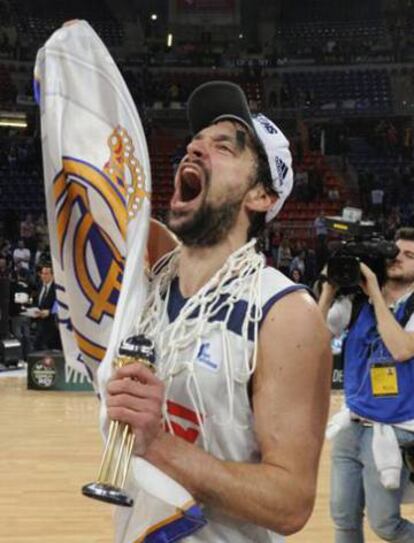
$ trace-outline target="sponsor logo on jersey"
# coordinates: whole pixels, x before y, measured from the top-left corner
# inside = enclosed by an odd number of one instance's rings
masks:
[[[201,344],[199,351],[197,355],[197,360],[199,364],[213,371],[217,371],[219,366],[217,361],[213,359],[211,352],[211,342],[206,342]]]

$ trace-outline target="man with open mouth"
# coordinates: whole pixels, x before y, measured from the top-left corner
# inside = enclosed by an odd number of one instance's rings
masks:
[[[275,217],[291,190],[293,176],[288,142],[276,125],[263,115],[252,116],[244,93],[238,86],[228,82],[214,81],[199,86],[188,99],[188,115],[192,139],[175,175],[168,226],[181,242],[173,251],[163,256],[153,269],[148,300],[137,330],[151,337],[156,345],[157,376],[136,364],[120,369],[108,386],[108,415],[130,425],[136,436],[137,447],[135,452],[165,472],[187,489],[199,504],[206,520],[196,532],[184,534],[170,541],[237,543],[274,543],[301,529],[311,514],[315,498],[317,472],[329,402],[331,357],[328,334],[319,310],[304,286],[293,282],[278,271],[265,265],[264,257],[256,249],[256,239],[268,221]],[[143,497],[135,503],[146,503]]]

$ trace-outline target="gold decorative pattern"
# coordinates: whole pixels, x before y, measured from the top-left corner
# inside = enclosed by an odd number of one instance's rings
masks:
[[[127,201],[127,210],[128,222],[136,216],[140,209],[145,198],[150,198],[151,193],[145,189],[146,177],[142,165],[135,155],[135,149],[131,138],[126,129],[118,125],[113,131],[109,137],[107,142],[110,150],[110,156],[109,160],[104,167],[104,171],[122,193]]]

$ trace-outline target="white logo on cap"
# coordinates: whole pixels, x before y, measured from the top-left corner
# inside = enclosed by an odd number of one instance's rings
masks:
[[[266,117],[261,114],[260,114],[256,116],[256,118],[269,134],[276,134],[279,132],[278,131],[275,125],[271,122]]]

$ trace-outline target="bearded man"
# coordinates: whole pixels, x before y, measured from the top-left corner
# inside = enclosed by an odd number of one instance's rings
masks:
[[[291,158],[287,140],[273,122],[262,115],[252,117],[244,94],[238,86],[228,82],[211,82],[198,87],[189,98],[188,115],[193,137],[176,173],[167,227],[182,241],[175,250],[162,257],[153,269],[148,300],[137,329],[153,339],[156,349],[156,375],[137,363],[119,369],[108,385],[108,417],[130,425],[136,437],[135,452],[165,472],[187,489],[202,506],[208,524],[184,540],[188,542],[274,543],[301,529],[309,518],[315,501],[317,472],[329,402],[331,358],[328,334],[318,307],[303,285],[295,284],[278,271],[265,265],[264,257],[256,251],[256,237],[281,208],[292,187]]]
[[[336,543],[364,543],[363,522],[365,508],[371,528],[381,539],[398,543],[414,542],[414,524],[401,516],[401,504],[409,479],[409,471],[402,463],[400,447],[414,442],[414,352],[414,228],[403,228],[396,234],[396,244],[399,250],[396,258],[387,264],[385,283],[380,286],[377,277],[367,265],[361,263],[362,288],[366,295],[365,301],[355,310],[356,299],[346,297],[335,299],[335,287],[327,281],[323,284],[319,305],[326,316],[330,331],[339,338],[347,329],[343,350],[344,370],[345,409],[334,418],[337,425],[332,453],[331,486],[331,512],[335,525]]]

